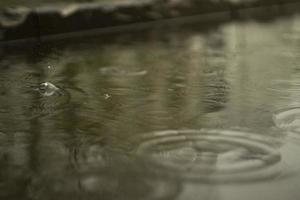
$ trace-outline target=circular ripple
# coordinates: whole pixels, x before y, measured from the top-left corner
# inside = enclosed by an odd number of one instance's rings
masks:
[[[273,120],[275,124],[278,128],[300,134],[300,107],[292,107],[294,108],[288,108],[279,110],[273,114]]]
[[[37,91],[38,96],[36,96],[32,104],[28,106],[25,110],[25,115],[30,118],[41,117],[43,116],[55,114],[65,109],[70,102],[71,98],[71,96],[67,91],[62,88],[59,88],[55,86],[55,90],[47,91],[40,90],[40,86],[35,87],[37,88],[33,88],[33,91]]]
[[[138,141],[137,154],[149,164],[154,171],[173,178],[177,178],[207,182],[225,182],[254,181],[263,179],[273,178],[279,174],[279,170],[276,164],[280,162],[281,158],[280,153],[272,145],[278,145],[276,140],[251,133],[232,131],[218,130],[202,129],[200,130],[171,130],[151,133],[142,136]]]
[[[111,76],[131,77],[132,76],[143,76],[147,74],[147,71],[131,67],[132,68],[124,67],[116,67],[112,66],[110,67],[104,67],[99,69],[99,70],[102,75]]]
[[[51,90],[51,87],[47,89],[40,87],[46,83],[41,83],[41,84],[28,81],[20,78],[20,80],[0,79],[0,89],[2,92],[0,95],[0,113],[2,117],[8,119],[13,118],[19,120],[26,120],[38,117],[55,114],[65,109],[70,102],[71,96],[69,92],[63,88],[54,85],[50,83],[53,88]]]

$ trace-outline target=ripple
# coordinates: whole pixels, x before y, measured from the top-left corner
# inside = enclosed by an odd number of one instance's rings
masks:
[[[0,113],[4,119],[9,119],[11,118],[19,120],[29,120],[33,118],[45,116],[55,114],[65,109],[68,105],[70,103],[71,97],[70,93],[65,89],[61,87],[55,85],[49,82],[45,82],[40,84],[33,81],[31,77],[32,73],[28,73],[23,76],[15,77],[15,80],[6,77],[2,78],[0,76],[0,88],[2,92],[0,95],[0,103],[2,104],[0,107]]]
[[[111,66],[113,67],[104,67],[100,69],[99,70],[102,75],[111,76],[131,77],[132,76],[143,76],[147,74],[147,72],[148,71],[135,68],[115,67]]]
[[[138,144],[136,152],[143,159],[151,166],[152,170],[172,178],[186,179],[191,181],[208,182],[216,182],[220,183],[227,182],[248,182],[269,179],[277,176],[281,173],[277,165],[281,160],[281,154],[274,147],[278,142],[272,138],[262,136],[251,133],[232,131],[205,129],[199,130],[172,130],[150,133],[143,136],[137,140]]]
[[[294,107],[290,108],[287,108],[279,110],[273,114],[273,120],[276,126],[281,129],[295,133],[300,134],[300,107]]]
[[[40,94],[47,97],[50,96],[57,95],[61,94],[61,89],[56,86],[53,84],[49,82],[43,82],[45,83],[41,83],[36,89]]]
[[[32,104],[28,106],[25,112],[25,115],[30,118],[40,117],[43,116],[48,115],[55,114],[65,109],[70,102],[71,97],[70,93],[62,88],[58,87],[51,83],[46,82],[34,87],[33,86],[33,91],[37,91],[39,93],[39,97],[36,98]]]

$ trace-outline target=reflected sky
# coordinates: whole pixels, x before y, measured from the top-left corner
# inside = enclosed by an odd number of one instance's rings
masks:
[[[132,33],[111,37],[106,36],[75,42],[48,44],[17,52],[3,51],[0,62],[0,198],[9,199],[103,199],[126,199],[130,200],[147,199],[193,199],[200,196],[210,199],[242,199],[259,199],[257,191],[266,199],[293,199],[299,193],[297,188],[284,186],[296,184],[300,181],[297,156],[300,146],[300,142],[290,140],[287,132],[275,126],[272,116],[279,110],[299,105],[299,63],[300,59],[299,16],[291,16],[266,23],[252,22],[232,22],[205,30],[193,23],[188,30],[180,27],[164,31],[156,30]],[[261,174],[263,178],[255,181],[247,171],[243,174],[250,179],[240,183],[238,179],[231,178],[207,182],[203,179],[192,181],[188,178],[181,178],[193,165],[192,159],[198,160],[197,167],[203,163],[206,169],[218,173],[218,166],[234,173],[227,159],[231,159],[237,169],[251,168],[251,161],[259,162],[256,166],[270,158],[268,152],[274,152],[276,160],[276,176],[265,176],[270,171]],[[193,137],[179,135],[174,138],[161,140],[156,138],[155,143],[147,142],[157,152],[163,154],[155,162],[166,163],[174,168],[173,164],[188,163],[188,167],[178,170],[178,176],[155,167],[147,155],[142,159],[137,152],[142,144],[136,142],[143,134],[163,133],[167,130],[188,130],[237,130],[217,137],[209,135],[211,131],[201,132],[195,147]],[[45,97],[35,90],[40,84],[49,81],[61,91]],[[257,136],[271,138],[273,142],[257,144]],[[218,150],[209,146],[214,144]],[[213,179],[214,173],[207,177]],[[208,134],[206,138],[202,134]]]

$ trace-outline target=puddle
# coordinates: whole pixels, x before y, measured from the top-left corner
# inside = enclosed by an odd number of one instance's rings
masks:
[[[298,156],[300,141],[291,136],[299,135],[300,104],[300,89],[297,49],[296,39],[282,39],[283,35],[290,27],[294,17],[290,16],[271,21],[258,22],[251,20],[227,23],[213,28],[204,26],[198,29],[195,23],[174,28],[167,26],[167,30],[138,31],[85,39],[42,43],[38,46],[21,49],[3,49],[0,65],[0,199],[65,200],[73,199],[136,200],[190,200],[199,197],[203,199],[238,200],[262,199],[267,200],[294,200],[299,193],[300,167]],[[291,34],[297,35],[297,30],[290,29]],[[295,56],[281,55],[283,51]]]
[[[151,169],[151,167],[163,176],[167,176],[172,178],[207,183],[214,182],[218,183],[237,182],[248,182],[262,180],[266,180],[274,178],[280,174],[280,170],[277,166],[281,160],[281,155],[276,146],[276,140],[266,137],[251,133],[234,131],[218,130],[203,129],[199,130],[171,130],[151,133],[141,136],[136,152],[139,156],[143,157]]]

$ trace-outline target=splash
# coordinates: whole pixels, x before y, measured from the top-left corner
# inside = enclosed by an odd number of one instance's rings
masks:
[[[51,96],[55,94],[60,94],[60,89],[53,84],[49,82],[43,82],[45,83],[41,83],[37,89],[37,91],[39,91],[41,95],[46,96]]]
[[[43,116],[55,114],[62,110],[64,110],[70,102],[71,97],[69,93],[65,90],[49,82],[46,82],[42,83],[37,86],[33,86],[33,91],[37,91],[40,95],[40,97],[36,99],[35,103],[30,106],[26,109],[26,115],[30,118],[40,117]]]

